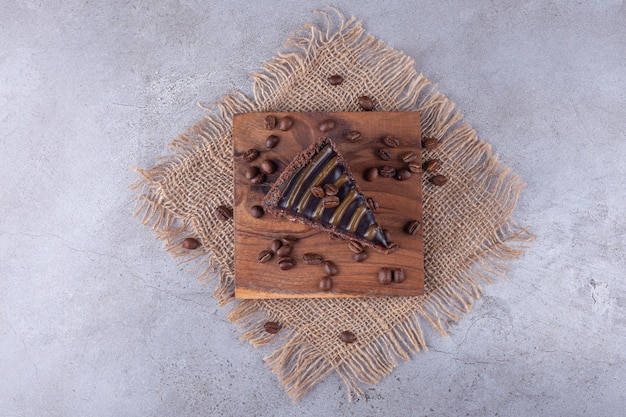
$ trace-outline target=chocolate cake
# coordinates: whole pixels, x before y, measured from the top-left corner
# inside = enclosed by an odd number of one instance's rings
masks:
[[[339,152],[330,138],[323,137],[296,156],[286,169],[284,170],[266,195],[263,203],[267,211],[306,224],[311,227],[332,232],[345,239],[355,240],[384,253],[390,252],[390,247],[383,233],[356,182],[345,159]],[[330,183],[336,187],[332,195],[320,196],[319,189]],[[335,187],[326,187],[327,190]]]

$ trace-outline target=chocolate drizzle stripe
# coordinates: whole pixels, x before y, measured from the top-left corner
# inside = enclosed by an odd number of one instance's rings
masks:
[[[358,225],[361,220],[366,213],[367,209],[365,205],[361,205],[356,208],[356,209],[350,219],[350,221],[347,225],[345,229],[352,233],[355,233]]]
[[[306,166],[302,168],[292,177],[284,191],[281,189],[282,200],[280,206],[288,208],[292,207],[294,199],[296,198],[298,193],[294,192],[294,188],[300,188],[304,180],[308,177],[310,172],[314,169],[332,153],[334,153],[332,149],[328,144],[317,153]],[[287,202],[282,201],[287,196]]]
[[[292,208],[295,212],[302,213],[312,195],[311,192],[311,188],[314,186],[318,186],[323,183],[323,181],[338,165],[338,159],[336,154],[330,161],[322,166],[318,171],[316,176],[307,184],[302,185],[307,189],[302,195],[299,201],[294,201],[295,207]],[[292,190],[295,193],[300,193],[300,188]],[[311,173],[315,175],[315,171]]]
[[[351,189],[345,197],[341,201],[341,202],[332,215],[329,220],[329,223],[335,226],[337,226],[341,220],[344,214],[352,202],[357,198],[358,194],[355,189]]]
[[[376,236],[378,229],[378,225],[375,223],[374,223],[370,225],[364,234],[364,237],[368,240],[373,241]]]

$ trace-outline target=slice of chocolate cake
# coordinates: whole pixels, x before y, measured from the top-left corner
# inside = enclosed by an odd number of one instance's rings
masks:
[[[335,233],[343,238],[358,241],[377,250],[385,253],[390,251],[389,244],[379,226],[371,209],[367,206],[366,199],[358,187],[346,161],[338,151],[331,139],[325,136],[297,155],[276,181],[267,194],[263,202],[267,211],[294,220],[299,221],[312,227]],[[326,196],[320,191],[326,189]]]

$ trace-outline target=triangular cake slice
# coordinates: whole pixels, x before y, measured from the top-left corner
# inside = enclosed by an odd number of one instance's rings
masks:
[[[355,240],[382,252],[389,252],[389,247],[383,233],[356,182],[346,161],[338,151],[331,139],[323,137],[296,156],[281,174],[268,192],[263,202],[267,211],[308,225],[314,228],[332,232],[345,239]],[[312,191],[312,187],[322,187],[327,184],[333,184],[337,187],[338,206],[325,209],[322,197],[316,197]]]

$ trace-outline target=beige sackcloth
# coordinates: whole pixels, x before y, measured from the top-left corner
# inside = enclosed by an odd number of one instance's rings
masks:
[[[398,359],[409,360],[410,356],[427,347],[421,326],[427,322],[444,335],[449,322],[458,320],[481,294],[481,285],[503,275],[509,261],[519,256],[532,237],[526,228],[518,227],[510,218],[524,183],[492,154],[490,145],[480,140],[452,103],[415,69],[413,60],[364,32],[361,22],[353,18],[347,21],[335,9],[321,13],[325,19],[321,25],[307,24],[290,37],[285,49],[254,75],[254,97],[249,98],[238,92],[225,96],[204,119],[169,144],[173,155],[162,158],[152,169],[137,169],[141,177],[135,185],[138,195],[137,212],[165,243],[170,254],[195,264],[194,271],[204,282],[218,276],[214,295],[222,305],[229,304],[228,318],[239,326],[241,338],[256,347],[272,343],[276,349],[264,360],[295,402],[333,371],[346,383],[350,397],[361,394],[363,384],[375,384],[398,365]],[[437,158],[443,163],[439,171],[450,179],[446,186],[436,187],[423,177],[425,272],[425,295],[417,297],[326,299],[234,300],[234,227],[232,221],[222,222],[213,214],[217,205],[233,206],[232,116],[237,113],[254,112],[360,111],[357,98],[362,95],[373,97],[377,111],[418,111],[422,119],[422,136],[440,139],[440,147],[432,151],[424,150],[423,159]],[[181,248],[181,240],[191,236],[201,241],[201,248],[191,251]],[[276,335],[267,334],[262,327],[267,320],[279,322],[282,330]],[[338,336],[345,329],[357,334],[357,343],[343,344]],[[327,77],[340,73],[345,80],[340,86],[329,86]]]

